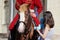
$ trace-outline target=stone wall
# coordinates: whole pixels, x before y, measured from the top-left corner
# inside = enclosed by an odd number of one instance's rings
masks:
[[[47,10],[51,11],[53,15],[55,23],[55,27],[54,25],[55,30],[54,34],[59,34],[60,36],[60,0],[47,0]]]
[[[10,21],[10,13],[9,10],[10,12],[9,8],[9,4],[8,0],[0,0],[0,33],[7,33],[8,26]]]

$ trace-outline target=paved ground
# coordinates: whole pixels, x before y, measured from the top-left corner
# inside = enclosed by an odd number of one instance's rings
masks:
[[[60,40],[60,35],[55,35],[50,39],[53,40]],[[0,40],[9,40],[6,38],[0,37]]]
[[[6,38],[0,38],[0,40],[9,40]]]
[[[52,40],[60,40],[60,35],[54,35],[52,38]]]
[[[8,40],[7,37],[7,35],[1,33],[0,36],[0,40]]]

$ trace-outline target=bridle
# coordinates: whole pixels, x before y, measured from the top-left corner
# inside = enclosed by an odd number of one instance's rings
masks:
[[[31,23],[28,27],[27,25],[28,24],[23,21],[19,21],[19,24],[22,23],[25,25],[25,29],[24,33],[21,33],[23,36],[25,40],[28,40],[27,35],[29,35],[29,33],[30,33],[32,28],[31,25]],[[28,10],[28,17],[32,17],[30,15],[29,7]]]
[[[23,21],[19,21],[19,24],[22,23],[25,25],[25,29],[24,33],[22,33],[23,36],[25,40],[28,40],[27,35],[29,35],[30,31],[31,33],[31,28],[32,28],[30,24],[29,28],[27,25],[28,24]],[[28,13],[28,18],[30,16]]]
[[[21,21],[19,21],[19,23],[23,23],[25,26],[25,32],[23,33],[22,34],[25,40],[27,40],[27,35],[30,35],[28,34],[32,31],[31,30],[32,27],[27,28],[27,26],[25,22]]]

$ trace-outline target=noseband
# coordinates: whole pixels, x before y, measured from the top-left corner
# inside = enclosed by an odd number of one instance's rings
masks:
[[[30,32],[32,27],[28,27],[26,23],[22,21],[19,21],[19,23],[23,23],[25,26],[25,32],[23,33],[22,34],[25,39],[26,40],[27,40],[27,36]]]
[[[22,21],[19,21],[19,23],[23,23],[25,26],[25,30],[24,34],[28,34],[31,30],[31,27],[27,28],[28,27],[26,23]]]
[[[31,25],[30,26],[27,26],[28,24],[23,21],[19,21],[19,24],[22,23],[25,25],[25,30],[24,33],[20,34],[23,35],[23,36],[25,40],[28,40],[28,38],[27,35],[29,35],[30,32],[31,32],[31,29],[32,29]],[[28,16],[28,18],[32,16],[30,16],[30,12],[28,8],[28,14],[26,16]],[[29,20],[29,19],[28,19]]]

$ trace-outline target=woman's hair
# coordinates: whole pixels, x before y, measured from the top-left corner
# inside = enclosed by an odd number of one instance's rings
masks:
[[[50,27],[51,28],[53,28],[54,24],[54,20],[51,12],[49,11],[47,11],[43,13],[44,21],[44,25],[48,24]]]

